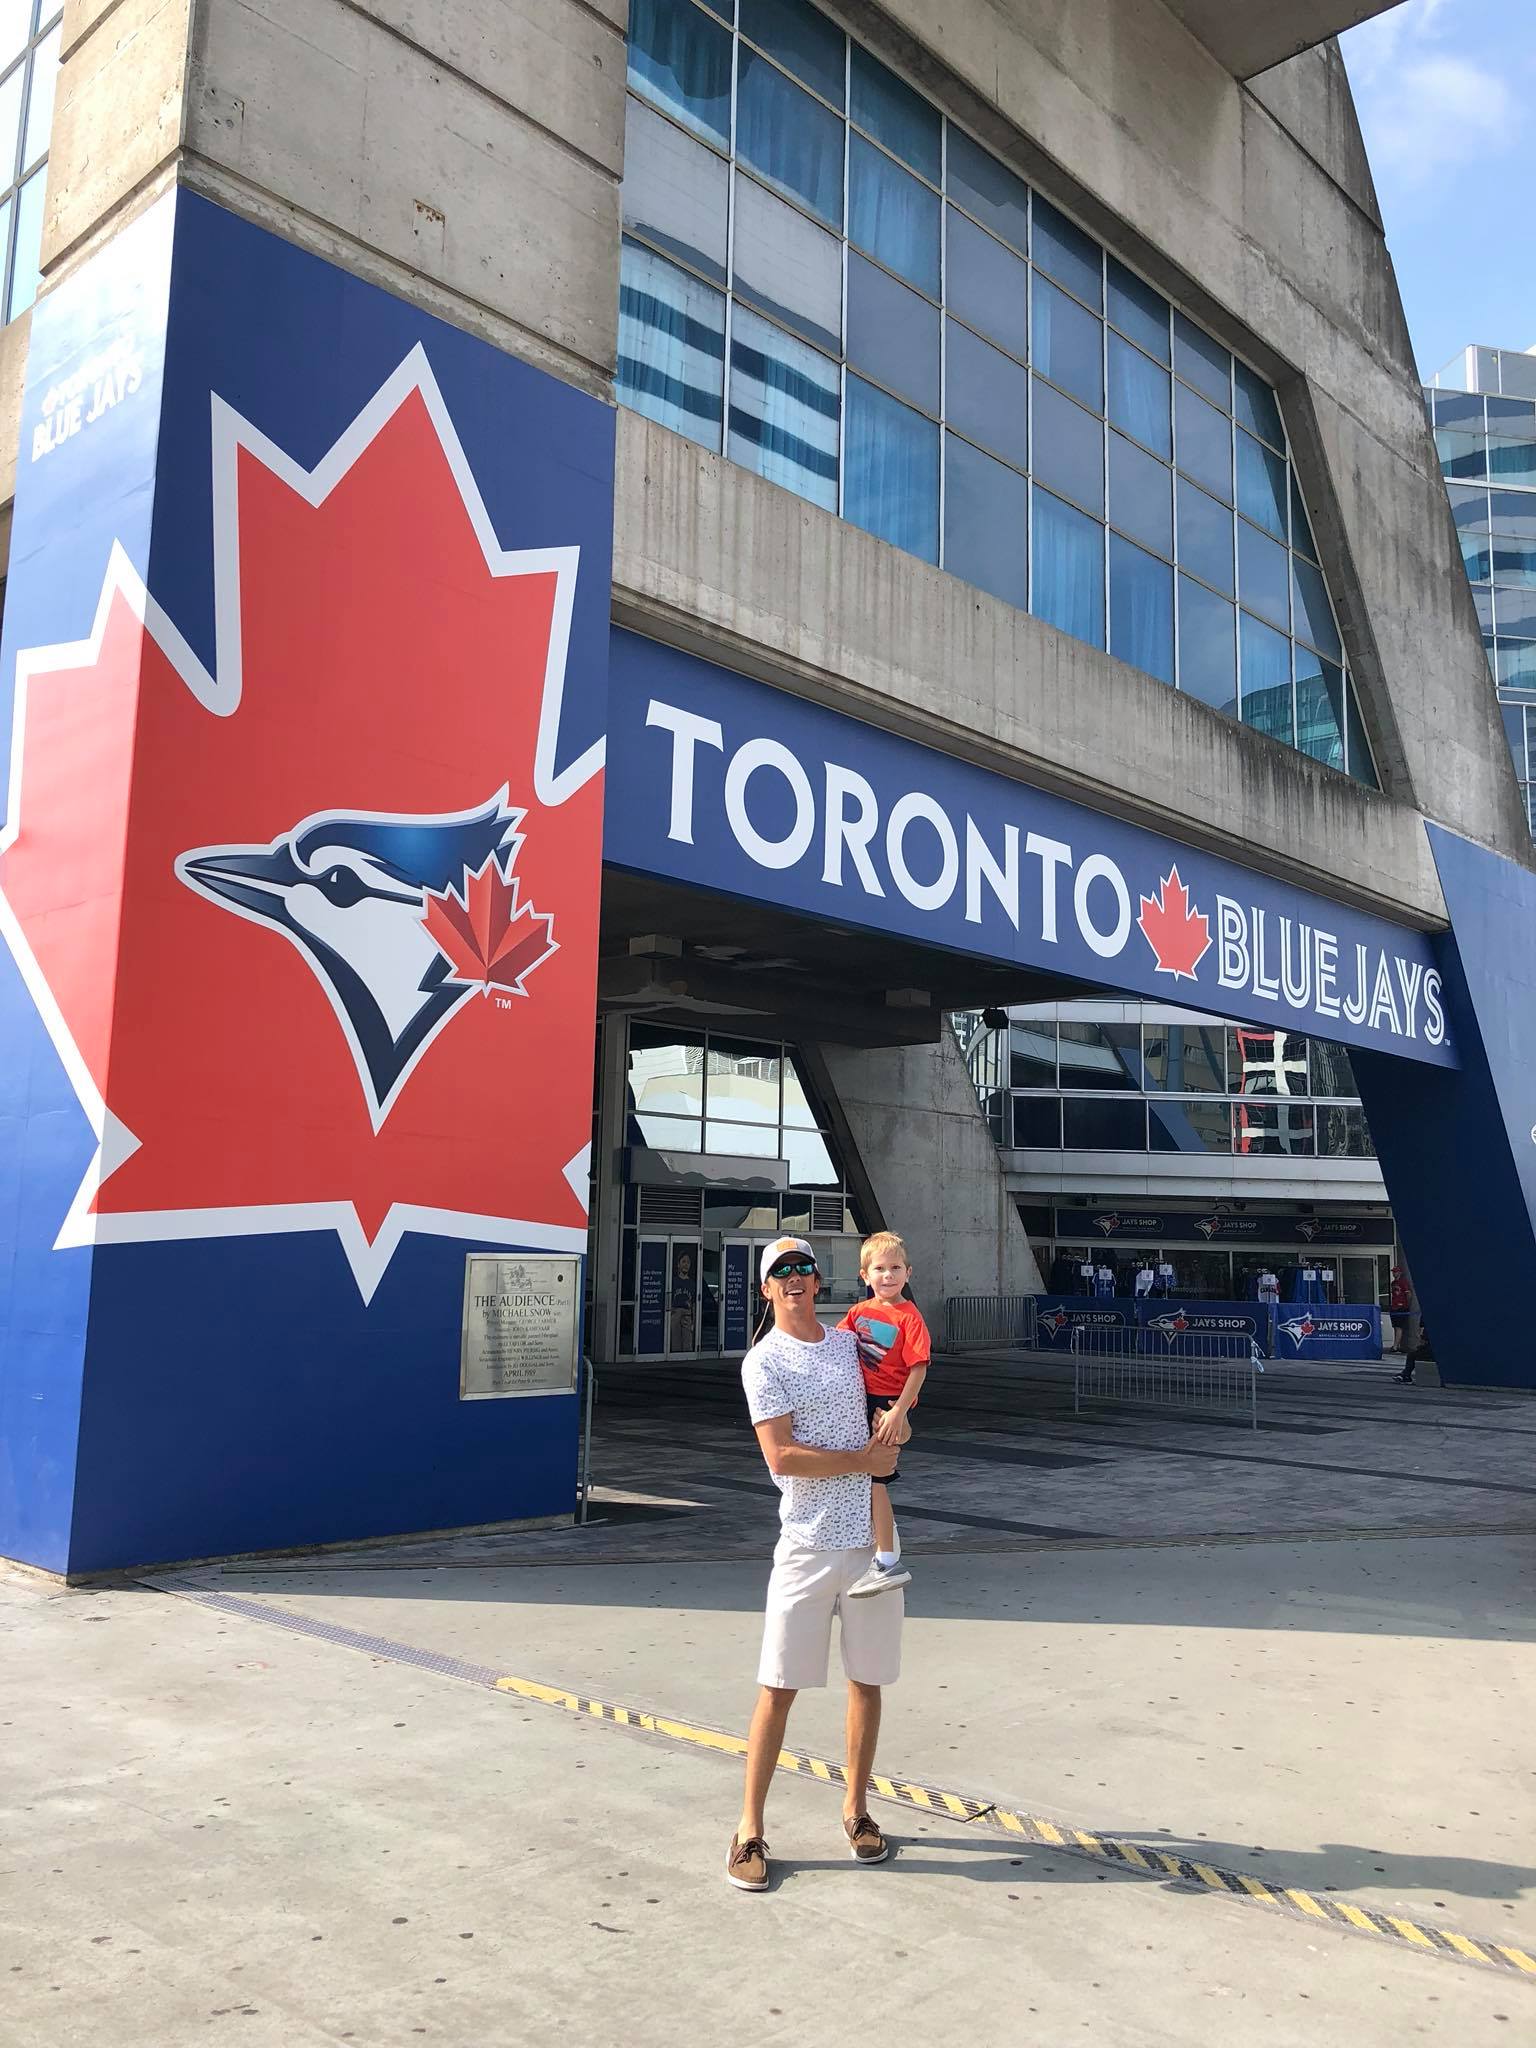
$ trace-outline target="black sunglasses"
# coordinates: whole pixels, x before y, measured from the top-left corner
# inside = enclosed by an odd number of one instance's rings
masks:
[[[770,1280],[781,1279],[791,1276],[809,1277],[818,1273],[818,1267],[813,1260],[804,1259],[778,1264],[771,1268],[769,1275]]]

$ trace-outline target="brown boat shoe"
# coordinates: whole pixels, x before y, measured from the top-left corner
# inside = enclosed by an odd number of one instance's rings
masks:
[[[764,1892],[769,1886],[768,1844],[761,1836],[753,1836],[742,1842],[733,1836],[728,1855],[725,1875],[729,1884],[745,1891]]]
[[[865,1864],[879,1863],[887,1859],[890,1853],[890,1844],[873,1818],[866,1812],[851,1819],[844,1816],[843,1827],[854,1859]]]

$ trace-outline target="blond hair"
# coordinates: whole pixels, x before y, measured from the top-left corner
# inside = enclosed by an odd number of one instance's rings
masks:
[[[881,1253],[894,1252],[899,1253],[903,1262],[910,1267],[912,1263],[909,1252],[902,1238],[893,1232],[881,1231],[868,1236],[861,1245],[859,1260],[859,1270],[862,1278],[870,1265]]]

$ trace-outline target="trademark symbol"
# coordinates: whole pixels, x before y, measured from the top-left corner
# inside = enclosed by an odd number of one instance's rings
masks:
[[[508,1011],[513,1007],[510,998],[497,995],[492,998],[497,1010]],[[1533,1131],[1533,1139],[1536,1139],[1536,1131]]]

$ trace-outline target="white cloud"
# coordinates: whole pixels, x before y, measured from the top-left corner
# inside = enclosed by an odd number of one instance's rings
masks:
[[[1461,49],[1446,47],[1458,24],[1468,26],[1458,0],[1410,0],[1350,32],[1342,41],[1370,158],[1377,173],[1406,186],[1421,185],[1451,169],[1502,149],[1514,136],[1518,103],[1504,79]]]

